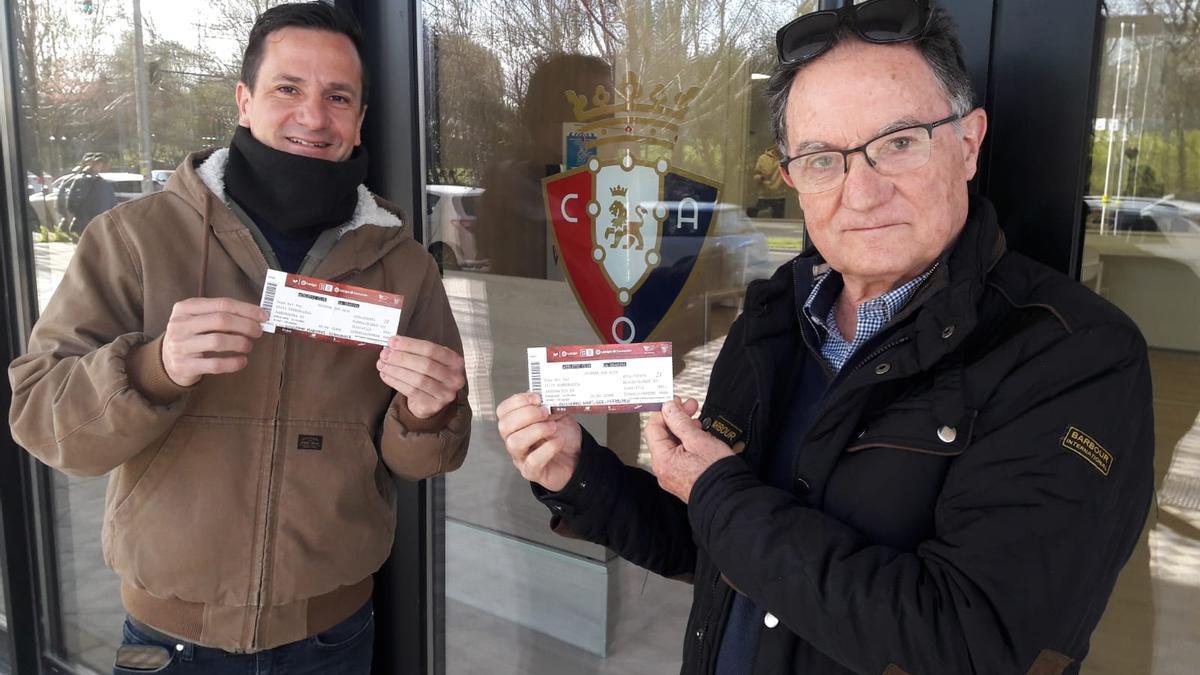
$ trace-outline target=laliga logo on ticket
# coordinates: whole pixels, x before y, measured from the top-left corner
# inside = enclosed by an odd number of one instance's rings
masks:
[[[586,165],[543,179],[545,206],[560,253],[560,264],[581,306],[602,341],[609,343],[650,342],[658,325],[675,302],[692,271],[711,226],[720,185],[705,178],[671,167],[666,159],[646,161],[633,157],[653,148],[665,149],[654,154],[669,155],[678,140],[678,130],[699,90],[697,86],[672,97],[665,93],[666,85],[658,84],[646,95],[635,73],[630,72],[616,93],[598,85],[591,99],[574,91],[565,92],[581,131],[595,135],[587,149],[614,144],[623,154],[617,159],[591,158]]]

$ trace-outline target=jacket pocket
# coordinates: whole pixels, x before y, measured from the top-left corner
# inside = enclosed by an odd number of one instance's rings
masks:
[[[184,416],[178,422],[148,467],[126,497],[115,505],[109,523],[109,547],[113,569],[126,581],[159,597],[174,597],[191,602],[244,605],[251,590],[255,556],[261,552],[256,536],[266,492],[265,463],[272,442],[270,421],[210,417]]]
[[[377,570],[390,553],[395,527],[395,495],[391,477],[383,465],[373,438],[362,423],[291,420],[280,423],[279,437],[285,458],[278,500],[272,570],[272,582],[269,594],[271,604],[283,604],[317,596],[358,582]]]
[[[937,420],[928,406],[910,403],[893,406],[869,418],[850,439],[845,449],[849,454],[875,448],[881,448],[949,457],[962,454],[971,444],[976,416],[976,411],[968,409],[960,419],[949,424]]]

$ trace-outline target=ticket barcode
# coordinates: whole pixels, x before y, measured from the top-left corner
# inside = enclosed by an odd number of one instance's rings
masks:
[[[530,364],[530,371],[529,375],[530,391],[536,393],[541,393],[542,388],[541,365],[540,361],[532,361]]]
[[[264,288],[264,292],[261,305],[264,310],[270,313],[273,307],[275,300],[277,288],[277,285],[272,278],[268,277]]]

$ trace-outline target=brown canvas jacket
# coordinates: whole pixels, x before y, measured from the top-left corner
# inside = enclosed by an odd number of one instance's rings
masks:
[[[256,343],[242,372],[205,377],[191,389],[175,386],[162,367],[161,340],[174,303],[199,294],[258,303],[269,264],[251,233],[223,201],[223,151],[189,155],[163,191],[116,207],[88,225],[60,286],[32,332],[27,353],[9,366],[13,394],[10,421],[14,437],[40,461],[73,475],[110,474],[102,533],[104,560],[121,576],[123,602],[132,616],[162,631],[199,644],[235,651],[257,651],[311,636],[347,618],[371,596],[371,578],[392,547],[396,501],[389,472],[414,480],[453,470],[462,464],[468,444],[471,412],[464,393],[442,413],[427,421],[413,417],[402,397],[380,380],[375,365],[379,351],[266,333]],[[406,299],[398,333],[446,345],[461,353],[461,341],[435,263],[395,214],[361,187],[359,208],[313,276],[402,294]]]

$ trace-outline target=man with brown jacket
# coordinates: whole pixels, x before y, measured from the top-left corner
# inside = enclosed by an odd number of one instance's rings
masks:
[[[367,673],[372,656],[372,576],[391,550],[396,504],[389,472],[415,480],[458,468],[464,459],[470,426],[461,343],[436,266],[395,211],[362,186],[367,161],[359,139],[367,95],[360,30],[354,19],[322,2],[278,6],[262,14],[251,31],[237,90],[239,125],[230,147],[188,155],[162,192],[127,203],[99,216],[87,229],[61,284],[33,331],[27,353],[10,365],[12,435],[39,460],[74,475],[110,475],[102,538],[105,562],[119,574],[128,618],[114,673],[171,667],[170,673],[272,672],[284,668],[293,673]],[[400,294],[405,298],[398,335],[380,352],[261,331],[258,302],[268,267]]]

